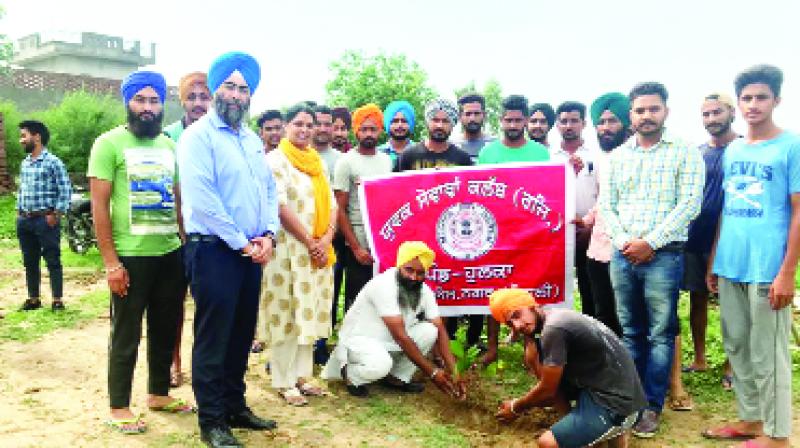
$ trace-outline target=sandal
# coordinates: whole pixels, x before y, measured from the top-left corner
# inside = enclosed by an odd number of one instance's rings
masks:
[[[171,370],[170,375],[170,387],[173,388],[177,388],[181,386],[183,382],[183,374],[181,371],[177,370]]]
[[[153,411],[160,412],[175,414],[191,414],[197,412],[197,408],[181,398],[177,398],[172,401],[166,405],[158,407],[150,406],[149,405],[149,409]]]
[[[289,388],[277,391],[283,397],[287,404],[294,406],[304,406],[308,404],[308,401],[295,386],[294,388]]]
[[[325,395],[325,391],[323,389],[308,382],[299,383],[299,381],[296,386],[300,393],[306,396],[321,396]]]
[[[28,311],[37,309],[41,308],[41,300],[37,298],[30,298],[25,300],[21,308],[22,311]]]
[[[733,376],[728,374],[724,374],[721,381],[722,388],[727,391],[729,391],[733,390]]]
[[[681,395],[676,397],[669,397],[668,404],[669,408],[674,411],[689,411],[693,410],[693,401],[691,396],[685,393]]]
[[[52,311],[60,311],[65,309],[65,305],[61,299],[54,299],[52,302],[51,307]]]
[[[715,429],[708,429],[702,432],[701,434],[704,438],[714,440],[747,440],[758,436],[756,434],[744,433],[740,431],[731,425],[726,425]]]
[[[111,419],[106,421],[105,425],[122,434],[130,435],[143,433],[146,431],[147,427],[146,423],[142,420],[141,416],[125,419]]]

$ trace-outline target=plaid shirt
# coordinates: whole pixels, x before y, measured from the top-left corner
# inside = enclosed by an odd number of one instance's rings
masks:
[[[639,147],[636,136],[613,151],[609,162],[607,175],[602,176],[600,189],[599,210],[606,224],[607,232],[614,246],[621,251],[624,244],[632,239],[642,238],[655,250],[675,241],[687,241],[689,222],[698,215],[701,206],[705,176],[705,166],[700,152],[695,148],[681,143],[667,136],[662,136],[661,141],[649,148]]]
[[[21,162],[20,181],[17,205],[17,211],[32,212],[51,210],[56,210],[65,214],[69,206],[71,194],[71,185],[64,164],[55,156],[49,153],[45,147],[38,158],[34,159],[29,155]]]

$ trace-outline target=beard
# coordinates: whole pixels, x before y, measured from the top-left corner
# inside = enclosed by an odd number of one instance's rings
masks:
[[[127,108],[128,118],[127,116],[128,130],[138,138],[143,138],[152,139],[161,134],[163,117],[163,112],[157,114],[153,114],[149,112],[145,112],[138,114],[134,113],[130,108]],[[145,118],[143,117],[148,115],[152,118]]]
[[[480,133],[481,130],[483,126],[483,122],[468,122],[464,127],[466,133],[472,135]]]
[[[389,133],[391,139],[396,140],[405,140],[409,138],[409,134],[410,134],[409,130],[390,130]]]
[[[442,130],[435,130],[430,132],[430,139],[435,142],[440,143],[448,142],[447,141],[450,135],[450,133]]]
[[[377,145],[377,139],[372,137],[366,137],[361,140],[359,140],[359,145],[361,148],[370,150],[375,148]]]
[[[729,131],[731,127],[730,121],[725,123],[716,123],[710,126],[705,127],[708,133],[712,136],[717,137],[723,135]]]
[[[415,312],[421,299],[421,292],[423,281],[410,280],[402,275],[399,269],[396,272],[396,278],[398,285],[398,300],[401,307],[405,307]]]
[[[543,144],[546,141],[547,133],[541,133],[540,135],[536,135],[533,131],[528,131],[528,136],[530,140]]]
[[[524,138],[524,131],[520,129],[509,129],[502,132],[504,132],[504,136],[510,141],[515,142],[520,140]]]
[[[626,139],[626,130],[623,128],[618,132],[614,134],[604,134],[602,135],[598,134],[598,142],[600,146],[603,151],[608,152],[621,145]]]
[[[648,137],[655,136],[662,132],[663,130],[664,123],[658,123],[654,121],[645,120],[636,127],[636,131],[643,136]],[[644,125],[653,125],[654,127],[653,131],[644,131]]]
[[[32,142],[26,142],[23,146],[25,153],[30,154],[34,151],[35,147],[35,144]]]
[[[319,133],[314,135],[313,141],[315,145],[315,147],[326,147],[329,143],[331,141],[331,137],[330,134]]]
[[[347,138],[343,137],[333,137],[331,141],[331,145],[336,148],[338,149],[342,148],[346,145],[347,141]]]
[[[238,128],[242,121],[245,115],[249,109],[250,103],[249,99],[244,102],[237,100],[228,100],[217,94],[215,97],[215,110],[219,117],[229,126],[233,128]],[[235,108],[229,108],[233,105],[238,106]]]

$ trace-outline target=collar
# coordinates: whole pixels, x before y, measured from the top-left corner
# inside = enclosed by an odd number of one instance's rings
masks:
[[[208,116],[211,123],[214,127],[219,129],[223,129],[228,128],[233,134],[241,134],[245,127],[246,127],[246,123],[243,121],[238,131],[234,129],[222,120],[219,116],[216,110],[211,110],[206,115]]]
[[[42,151],[36,159],[32,158],[32,154],[27,154],[25,158],[25,160],[32,163],[32,162],[36,162],[44,159],[49,153],[46,147],[43,147]]]
[[[678,143],[678,140],[665,128],[660,140],[654,145],[647,149],[642,148],[638,143],[638,139],[636,133],[628,139],[624,146],[630,149],[638,151],[649,151],[660,147],[666,145],[672,145]]]

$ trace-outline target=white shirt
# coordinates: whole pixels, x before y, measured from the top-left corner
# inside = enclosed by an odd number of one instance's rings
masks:
[[[386,271],[374,277],[362,288],[345,317],[339,333],[340,344],[346,345],[349,339],[356,337],[366,337],[376,339],[384,343],[387,350],[392,351],[400,350],[382,318],[392,316],[399,316],[403,318],[404,326],[407,330],[413,325],[421,321],[429,321],[440,316],[433,292],[427,285],[423,283],[420,302],[415,311],[405,307],[400,307],[398,299],[399,295],[399,288],[396,277],[397,268],[391,268]]]
[[[573,153],[583,161],[583,167],[576,177],[575,187],[576,193],[576,215],[581,216],[586,215],[596,203],[599,189],[598,187],[596,159],[598,159],[597,155],[597,151],[589,148],[584,144]],[[574,173],[574,170],[569,163],[570,154],[559,146],[557,147],[550,147],[551,160],[565,162],[569,170]]]

